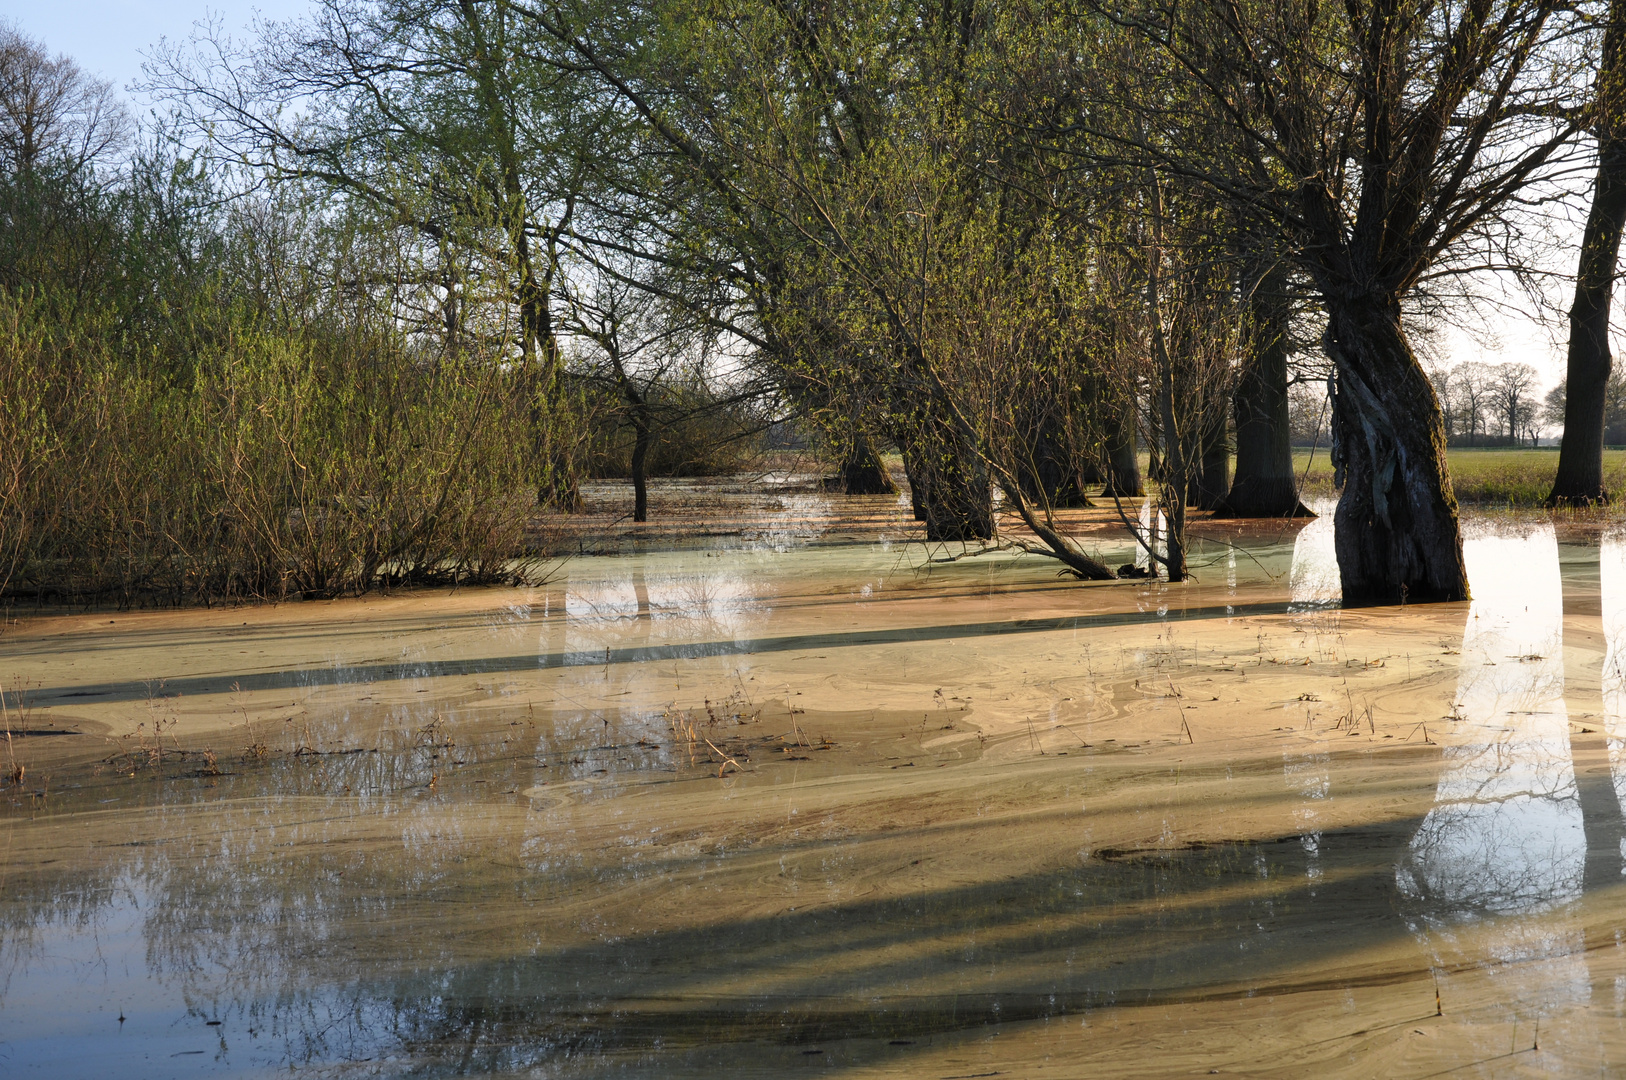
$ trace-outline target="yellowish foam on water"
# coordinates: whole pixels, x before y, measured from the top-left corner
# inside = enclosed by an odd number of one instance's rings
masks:
[[[1198,549],[1197,583],[1063,583],[1044,562],[1003,552],[936,563],[916,545],[808,540],[569,560],[547,585],[217,611],[70,614],[23,619],[0,636],[9,742],[0,818],[0,1061],[61,1076],[145,1075],[133,1060],[238,1074],[762,1075],[800,1068],[856,1076],[1541,1075],[1616,1071],[1626,1059],[1626,894],[1622,894],[1626,733],[1617,660],[1626,637],[1626,545],[1562,546],[1542,520],[1469,534],[1473,604],[1339,611],[1327,519],[1302,529]]]

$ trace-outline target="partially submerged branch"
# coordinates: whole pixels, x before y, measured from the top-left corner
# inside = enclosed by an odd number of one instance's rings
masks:
[[[1022,496],[1018,487],[1001,469],[1000,487],[1007,501],[1017,512],[1029,530],[1045,544],[1043,549],[1022,544],[1023,550],[1057,559],[1065,565],[1071,573],[1083,580],[1113,580],[1118,576],[1113,570],[1087,554],[1072,540],[1056,531],[1049,522],[1040,519]]]

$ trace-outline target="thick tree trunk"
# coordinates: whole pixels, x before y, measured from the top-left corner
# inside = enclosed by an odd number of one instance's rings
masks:
[[[947,454],[930,464],[924,507],[927,540],[934,542],[968,542],[990,540],[994,534],[992,503],[988,476],[980,461],[955,454]]]
[[[1328,296],[1329,320],[1326,343],[1335,365],[1333,404],[1333,462],[1343,489],[1335,518],[1335,545],[1345,605],[1462,600],[1469,596],[1457,505],[1446,463],[1442,417],[1431,385],[1413,353],[1400,322],[1398,301],[1375,298]]]
[[[873,443],[864,432],[855,429],[841,467],[840,474],[844,492],[849,495],[892,495],[897,493],[897,486],[885,464],[875,449]]]
[[[1226,408],[1215,407],[1204,431],[1200,451],[1200,458],[1192,472],[1192,481],[1188,493],[1188,503],[1204,510],[1214,510],[1222,506],[1230,486],[1230,451],[1226,436]]]
[[[1585,228],[1570,322],[1564,431],[1555,483],[1546,505],[1586,505],[1609,500],[1602,478],[1606,386],[1613,366],[1608,343],[1610,305],[1626,214],[1626,85],[1626,0],[1613,0],[1597,82],[1602,115],[1599,127],[1599,157],[1593,201]]]
[[[989,540],[994,534],[994,526],[990,482],[985,466],[977,455],[961,448],[951,427],[928,418],[905,451],[917,519],[925,523],[927,540],[931,542],[966,542]]]
[[[912,514],[914,520],[921,522],[926,521],[925,502],[925,487],[927,482],[924,470],[921,465],[919,450],[913,442],[905,440],[901,448],[906,477],[909,482]]]
[[[1107,416],[1107,436],[1105,442],[1107,474],[1102,494],[1106,498],[1142,497],[1145,493],[1138,465],[1138,451],[1133,407],[1126,404]]]
[[[1236,433],[1235,475],[1219,513],[1227,517],[1314,517],[1299,500],[1293,464],[1289,415],[1287,326],[1290,313],[1285,296],[1287,284],[1285,270],[1268,273],[1255,291],[1252,301],[1252,339],[1234,397]]]
[[[1052,509],[1090,506],[1085,490],[1082,472],[1072,452],[1071,440],[1060,422],[1053,416],[1047,415],[1036,425],[1031,453],[1027,459],[1018,463],[1017,475],[1022,495],[1028,503]]]
[[[1186,509],[1181,500],[1173,499],[1169,504],[1165,515],[1167,528],[1164,540],[1164,563],[1169,582],[1184,582],[1188,576],[1185,541],[1186,537],[1185,521]]]
[[[1187,576],[1185,540],[1186,493],[1195,475],[1180,438],[1176,414],[1173,364],[1163,343],[1158,308],[1154,305],[1151,313],[1153,318],[1154,355],[1158,361],[1161,385],[1159,402],[1163,435],[1161,450],[1160,503],[1166,519],[1167,530],[1164,542],[1164,568],[1171,583],[1184,581]],[[1148,546],[1155,552],[1155,540]]]

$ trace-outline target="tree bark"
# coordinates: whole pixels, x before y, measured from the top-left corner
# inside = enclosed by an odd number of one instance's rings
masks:
[[[1431,385],[1416,358],[1401,325],[1398,298],[1327,296],[1329,315],[1326,344],[1335,366],[1333,402],[1333,464],[1343,492],[1335,514],[1335,545],[1345,605],[1465,600],[1469,594],[1457,506],[1445,458],[1446,445],[1441,413]]]
[[[1169,582],[1174,583],[1186,580],[1185,539],[1186,497],[1191,480],[1191,464],[1176,408],[1177,393],[1174,361],[1167,342],[1160,291],[1163,238],[1162,233],[1162,199],[1160,186],[1154,181],[1151,187],[1152,224],[1154,243],[1148,254],[1146,289],[1148,315],[1151,326],[1152,354],[1158,376],[1161,437],[1154,449],[1161,451],[1160,470],[1150,470],[1159,480],[1159,501],[1166,517],[1167,531],[1163,561]],[[1148,547],[1149,564],[1154,567],[1157,559],[1155,537]]]
[[[1169,582],[1181,582],[1187,578],[1185,535],[1186,503],[1185,494],[1192,472],[1182,448],[1175,416],[1172,365],[1164,354],[1159,364],[1163,369],[1160,403],[1164,433],[1162,462],[1163,474],[1159,482],[1161,507],[1166,520],[1163,562]],[[1155,537],[1149,548],[1155,552]],[[1160,334],[1154,326],[1154,338]]]
[[[893,495],[897,493],[897,485],[867,434],[855,428],[840,470],[841,482],[845,493],[849,495]]]
[[[1598,127],[1599,155],[1593,199],[1585,228],[1570,319],[1564,427],[1557,474],[1546,505],[1586,505],[1609,501],[1602,478],[1606,388],[1613,365],[1608,342],[1609,312],[1626,214],[1626,84],[1626,0],[1613,0],[1597,80],[1599,106],[1602,113]]]
[[[1017,474],[1021,493],[1027,502],[1054,509],[1073,507],[1088,507],[1090,503],[1085,493],[1082,472],[1072,452],[1071,440],[1058,418],[1048,413],[1034,425],[1033,445],[1027,459],[1018,463]]]
[[[634,521],[638,523],[646,522],[648,511],[647,484],[647,458],[652,443],[654,418],[648,399],[648,387],[640,388],[627,371],[622,359],[617,334],[607,334],[600,339],[600,343],[610,358],[619,388],[627,406],[627,416],[634,429],[635,438],[631,461],[631,477],[634,487]]]
[[[1002,489],[1009,505],[1015,509],[1023,521],[1048,550],[1040,552],[1027,548],[1031,552],[1046,554],[1063,562],[1070,572],[1082,580],[1112,580],[1118,577],[1113,570],[1087,554],[1075,543],[1059,533],[1032,511],[1018,486],[1004,483]]]
[[[647,421],[637,425],[635,429],[635,440],[631,460],[631,469],[635,500],[633,520],[639,523],[648,521],[648,499],[646,463],[651,441],[650,427]]]
[[[1133,407],[1126,403],[1121,407],[1112,409],[1106,417],[1107,433],[1105,441],[1106,475],[1102,495],[1107,498],[1140,497],[1144,495],[1144,488],[1138,465],[1138,451]]]
[[[915,443],[909,440],[904,440],[901,449],[906,476],[910,489],[912,516],[915,521],[922,522],[926,521],[925,502],[925,487],[927,483],[925,472],[920,463],[920,453]]]
[[[965,542],[990,540],[994,534],[992,504],[988,477],[979,460],[967,460],[958,454],[948,453],[929,465],[924,506],[927,540],[934,542]]]
[[[1242,518],[1315,516],[1299,501],[1292,456],[1288,393],[1288,312],[1285,269],[1269,272],[1255,290],[1251,301],[1252,325],[1250,346],[1234,397],[1236,454],[1234,479],[1218,515]]]
[[[989,476],[979,456],[961,447],[952,426],[927,416],[917,432],[912,446],[906,448],[906,460],[912,459],[910,476],[917,520],[925,523],[927,540],[931,542],[965,542],[990,540],[995,534]]]
[[[1202,435],[1200,454],[1188,493],[1188,503],[1204,510],[1215,510],[1222,506],[1230,486],[1230,450],[1226,437],[1227,408],[1214,407]]]

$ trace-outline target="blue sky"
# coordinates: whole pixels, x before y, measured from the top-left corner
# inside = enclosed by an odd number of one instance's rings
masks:
[[[112,82],[120,90],[139,76],[144,53],[162,38],[183,39],[190,34],[194,23],[210,14],[218,15],[233,33],[245,32],[257,13],[274,20],[291,17],[308,10],[307,0],[53,0],[0,0],[0,17],[16,25],[29,36],[44,42],[53,53],[66,53],[79,62],[80,66]]]

